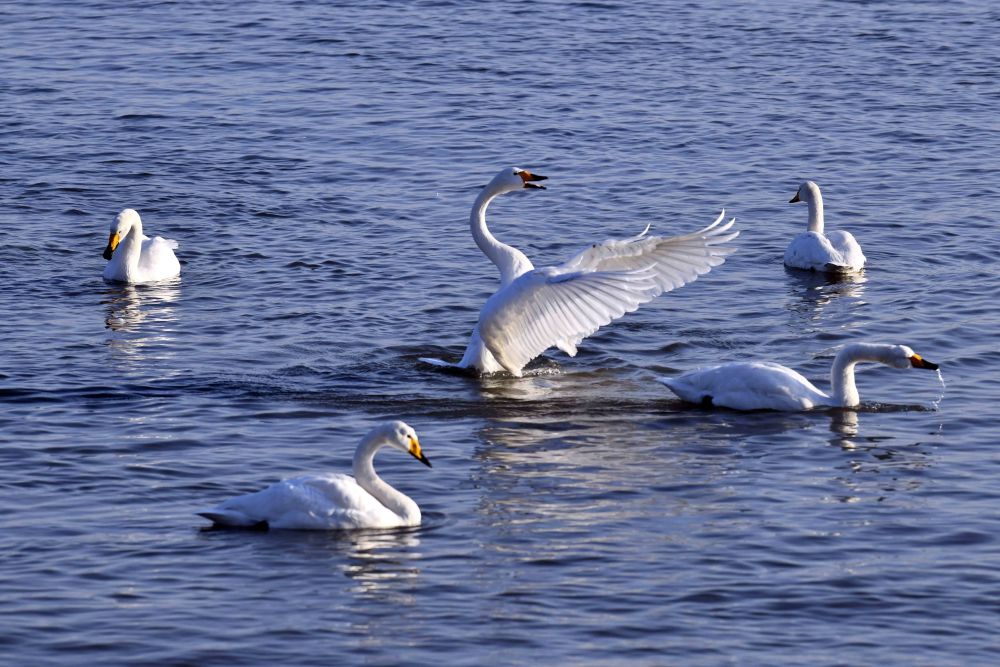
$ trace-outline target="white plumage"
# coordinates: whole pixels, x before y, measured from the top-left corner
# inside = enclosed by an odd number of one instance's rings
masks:
[[[178,276],[180,272],[180,265],[173,251],[178,248],[178,242],[159,237],[149,238],[143,234],[142,223],[139,214],[133,209],[123,209],[112,224],[108,243],[103,256],[108,261],[103,272],[104,280],[131,283],[145,283],[168,279]]]
[[[279,529],[324,530],[373,528],[389,528],[420,525],[421,511],[414,501],[380,479],[373,469],[373,457],[382,446],[390,446],[409,453],[427,466],[431,465],[422,452],[415,431],[402,421],[391,421],[376,427],[358,444],[353,461],[353,476],[333,473],[306,474],[285,479],[257,492],[232,498],[212,509],[198,513],[218,525],[240,527],[265,527]]]
[[[851,233],[839,230],[824,234],[823,201],[819,186],[810,180],[802,184],[790,203],[805,201],[809,207],[808,231],[798,235],[791,241],[784,255],[784,263],[787,267],[831,273],[844,273],[861,271],[864,267],[866,260],[860,246]]]
[[[912,367],[937,370],[938,366],[923,359],[907,346],[863,343],[845,345],[835,357],[831,371],[832,395],[827,395],[793,369],[771,362],[738,362],[723,364],[683,374],[677,377],[661,377],[656,379],[683,400],[708,406],[720,406],[740,410],[758,410],[765,409],[787,411],[807,410],[816,407],[855,407],[860,401],[854,378],[854,366],[861,362],[876,362],[900,369]]]
[[[484,374],[504,370],[520,377],[524,365],[553,345],[573,356],[579,343],[600,328],[661,294],[692,281],[725,261],[734,248],[723,246],[739,234],[729,231],[735,220],[722,224],[724,212],[709,226],[695,233],[674,237],[647,236],[648,229],[634,237],[591,245],[563,265],[536,269],[523,253],[495,239],[485,224],[485,209],[496,196],[525,188],[544,189],[535,183],[546,178],[518,168],[505,168],[487,185],[476,199],[470,219],[472,234],[479,247],[501,271],[501,288],[485,303],[463,359],[456,365],[430,358],[423,361],[437,365],[477,369]]]

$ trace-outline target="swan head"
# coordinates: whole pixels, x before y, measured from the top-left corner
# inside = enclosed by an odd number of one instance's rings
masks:
[[[818,185],[812,181],[805,181],[800,186],[794,197],[788,203],[795,203],[803,201],[807,202],[818,201],[820,198],[820,190]]]
[[[939,365],[924,359],[907,346],[903,345],[893,345],[889,355],[887,364],[898,369],[905,369],[910,367],[931,370],[939,370]]]
[[[123,238],[125,238],[134,226],[141,225],[141,221],[138,213],[132,209],[124,209],[118,215],[111,225],[108,243],[104,251],[103,256],[104,260],[111,260],[114,251]]]
[[[383,444],[406,452],[430,468],[431,464],[423,453],[415,430],[403,421],[395,421],[387,422],[375,428],[373,435]]]
[[[500,171],[493,179],[487,187],[492,190],[502,194],[524,189],[545,189],[545,186],[538,185],[537,181],[547,180],[546,176],[535,174],[523,169],[515,167],[507,167]]]

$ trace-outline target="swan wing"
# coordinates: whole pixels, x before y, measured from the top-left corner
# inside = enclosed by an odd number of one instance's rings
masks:
[[[331,473],[303,475],[282,480],[260,491],[232,498],[201,514],[222,525],[251,526],[264,523],[273,528],[302,529],[329,529],[379,527],[387,523],[398,525],[400,519],[361,487],[352,476]]]
[[[816,406],[829,404],[829,397],[818,389],[802,375],[790,368],[778,364],[765,362],[734,362],[702,369],[670,378],[656,378],[678,396],[687,402],[726,407],[739,410],[805,410]]]
[[[148,238],[142,240],[138,269],[143,281],[151,281],[175,277],[180,273],[180,265],[173,251],[179,247],[178,242],[160,237]]]
[[[628,239],[612,240],[591,246],[561,266],[534,270],[522,275],[488,301],[481,314],[479,332],[483,342],[499,364],[514,375],[519,375],[524,365],[550,347],[555,346],[572,356],[580,342],[598,329],[664,292],[682,286],[722,263],[734,249],[721,245],[737,236],[738,232],[730,232],[734,219],[723,225],[721,215],[711,225],[694,233],[670,238],[646,236],[646,232]]]
[[[843,230],[835,230],[826,235],[832,247],[839,253],[842,265],[856,271],[862,269],[866,262],[866,258],[859,244],[855,238],[850,232]]]
[[[796,236],[785,251],[784,264],[792,268],[834,272],[856,271],[864,268],[865,258],[860,247],[850,232],[834,231],[827,235],[814,232],[805,232]]]
[[[701,230],[688,234],[671,237],[648,236],[649,225],[641,234],[625,239],[610,239],[599,244],[594,244],[580,252],[561,268],[565,271],[625,271],[648,268],[652,269],[660,293],[680,287],[724,262],[727,255],[734,252],[735,248],[722,245],[738,237],[739,231],[731,231],[735,218],[723,224],[724,209],[714,222]]]
[[[648,268],[630,271],[580,271],[566,272],[550,267],[535,270],[523,275],[491,298],[484,307],[479,324],[479,330],[482,341],[502,367],[517,376],[527,363],[552,345],[570,346],[595,332],[600,327],[634,310],[660,293],[655,274]]]

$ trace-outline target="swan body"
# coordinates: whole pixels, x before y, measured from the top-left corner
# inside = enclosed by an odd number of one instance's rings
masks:
[[[809,217],[808,230],[794,238],[785,251],[784,262],[787,267],[831,273],[847,273],[861,271],[864,267],[866,260],[860,246],[851,233],[839,230],[824,234],[823,202],[819,186],[811,181],[805,181],[789,203],[806,202],[809,207]]]
[[[235,497],[199,514],[222,526],[312,530],[325,530],[403,527],[420,525],[421,513],[417,503],[380,479],[373,469],[373,458],[381,447],[390,446],[409,453],[427,466],[431,465],[422,452],[415,431],[402,421],[391,421],[376,427],[368,433],[358,446],[353,459],[353,476],[333,473],[306,474],[285,479],[257,492]]]
[[[939,366],[923,359],[907,346],[863,343],[857,343],[844,346],[836,356],[831,371],[832,395],[827,395],[799,373],[782,365],[766,362],[734,362],[702,369],[671,378],[656,378],[683,400],[708,406],[720,406],[740,410],[763,410],[798,411],[821,407],[855,407],[860,403],[854,377],[854,366],[861,362],[878,362],[898,369],[915,368],[937,370]]]
[[[522,252],[497,240],[486,227],[485,210],[497,196],[522,189],[545,189],[536,183],[547,178],[515,167],[504,168],[477,196],[470,218],[471,233],[478,246],[500,271],[500,289],[485,302],[462,360],[458,364],[424,358],[425,363],[489,373],[505,370],[519,378],[525,365],[553,345],[573,357],[581,340],[662,293],[693,281],[725,261],[734,248],[722,245],[739,235],[730,229],[736,220],[722,224],[724,211],[712,224],[699,231],[676,237],[647,236],[649,227],[637,236],[591,244],[563,265],[537,269]]]
[[[149,238],[143,234],[142,223],[139,214],[133,209],[124,209],[112,223],[108,244],[102,256],[108,261],[103,272],[104,280],[129,283],[145,283],[168,279],[178,276],[180,272],[180,265],[173,251],[178,247],[177,242],[159,237]]]

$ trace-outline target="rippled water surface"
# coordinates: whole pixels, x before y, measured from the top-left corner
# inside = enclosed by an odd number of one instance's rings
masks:
[[[4,3],[0,9],[0,226],[0,401],[0,653],[20,665],[130,664],[779,665],[996,665],[1000,627],[998,301],[999,9],[983,0],[951,3],[493,3]],[[457,359],[497,274],[468,236],[468,210],[480,186],[509,163],[547,174],[549,190],[505,197],[490,208],[492,230],[542,265],[562,261],[586,243],[652,228],[663,235],[694,230],[727,208],[742,229],[738,255],[699,281],[655,301],[586,341],[575,359],[550,351],[525,379],[453,377],[420,364],[421,355]],[[355,444],[372,423],[401,417],[417,428],[433,470],[389,451],[377,459],[383,476],[419,502],[426,518],[419,530],[342,534],[211,531],[193,512],[301,470],[348,469]],[[743,414],[686,407],[653,379],[721,360],[767,359],[792,365],[822,386],[838,345],[859,340],[905,343],[942,366],[944,389],[934,374],[867,366],[859,374],[862,410]],[[832,283],[782,268],[783,247],[806,225],[806,210],[786,203],[806,177],[823,187],[828,226],[853,230],[870,260],[863,278]],[[140,210],[147,232],[179,240],[182,278],[162,285],[127,287],[103,283],[101,254],[113,216],[126,206]]]

